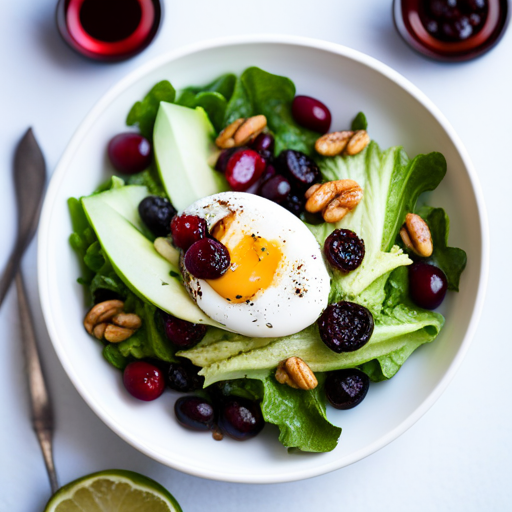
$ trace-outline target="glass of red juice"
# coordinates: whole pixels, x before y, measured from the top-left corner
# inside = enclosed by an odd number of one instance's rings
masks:
[[[79,53],[89,58],[100,61],[113,62],[127,59],[142,51],[151,43],[159,29],[162,17],[162,8],[160,0],[59,0],[56,13],[57,26],[62,37],[69,46]]]
[[[394,0],[393,10],[395,26],[402,37],[412,48],[426,56],[433,59],[450,62],[464,61],[478,57],[493,48],[499,41],[505,32],[510,18],[510,0]]]

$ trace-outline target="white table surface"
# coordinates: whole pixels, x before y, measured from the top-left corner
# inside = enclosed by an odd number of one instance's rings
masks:
[[[443,111],[464,142],[480,176],[489,213],[492,245],[490,282],[483,316],[471,349],[455,379],[435,406],[412,428],[392,444],[359,463],[324,476],[289,484],[254,486],[207,481],[174,471],[139,453],[111,432],[83,402],[61,367],[46,332],[38,300],[36,278],[36,243],[31,246],[23,263],[37,324],[43,361],[53,397],[56,417],[55,458],[61,484],[93,471],[111,468],[133,469],[156,479],[173,493],[186,511],[238,511],[285,510],[416,511],[511,511],[512,406],[510,308],[512,238],[510,216],[512,173],[510,154],[512,135],[512,28],[494,51],[475,61],[455,66],[424,60],[405,45],[392,27],[391,0],[260,0],[256,2],[196,0],[192,3],[166,0],[165,20],[159,36],[144,53],[125,63],[104,66],[82,59],[63,44],[54,27],[55,0],[1,0],[0,33],[0,223],[3,241],[0,245],[0,270],[4,266],[14,241],[16,225],[11,166],[14,145],[31,124],[43,149],[50,174],[76,128],[102,94],[128,72],[164,51],[205,39],[245,33],[283,33],[324,39],[358,49],[393,67],[424,91]],[[15,291],[11,289],[0,312],[0,511],[41,511],[49,495],[49,486],[40,451],[30,424]]]

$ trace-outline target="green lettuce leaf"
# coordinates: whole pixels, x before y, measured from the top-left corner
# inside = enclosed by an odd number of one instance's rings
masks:
[[[290,79],[266,72],[256,67],[250,67],[243,72],[236,82],[233,95],[228,103],[225,115],[224,127],[241,117],[248,117],[261,114],[266,116],[269,129],[273,132],[276,142],[276,155],[285,149],[294,149],[315,157],[314,144],[319,135],[298,125],[293,118],[291,110],[291,105],[295,95],[295,85]]]
[[[280,431],[279,440],[285,447],[298,449],[308,452],[327,452],[332,450],[336,447],[342,429],[333,425],[327,420],[324,387],[325,376],[322,374],[317,375],[319,383],[315,389],[307,391],[295,389],[278,383],[274,377],[270,376],[263,380],[264,395],[261,407],[265,421],[277,425]]]
[[[146,186],[150,195],[165,196],[165,192],[162,183],[155,165],[153,163],[149,168],[139,173],[130,176],[127,180],[127,185],[131,185]]]
[[[353,131],[362,130],[367,130],[368,125],[366,117],[364,113],[363,112],[359,112],[356,116],[352,122],[351,126],[351,130]]]
[[[348,274],[334,271],[330,302],[341,300],[354,300],[374,282],[398,267],[411,264],[411,259],[394,242],[407,213],[414,210],[419,195],[424,192],[435,189],[446,173],[446,163],[444,157],[437,152],[418,156],[411,161],[400,147],[394,147],[382,152],[375,142],[371,142],[365,150],[356,156],[348,157],[342,156],[322,159],[318,162],[325,180],[353,179],[363,188],[364,197],[360,204],[335,225],[309,226],[321,244],[332,230],[339,228],[353,230],[364,240],[366,252],[362,265],[356,270]],[[373,293],[381,297],[384,280],[380,280],[381,286],[374,289]],[[379,300],[374,300],[373,306],[378,307]],[[365,300],[370,302],[368,295]]]
[[[459,284],[461,275],[466,266],[467,260],[467,256],[464,250],[448,246],[449,226],[449,217],[442,208],[433,208],[428,206],[424,206],[416,212],[428,223],[432,235],[434,251],[432,255],[424,261],[444,270],[447,278],[449,290],[459,291]]]
[[[158,109],[161,101],[173,103],[175,99],[176,93],[174,88],[169,81],[163,80],[155,85],[142,100],[135,103],[132,107],[127,117],[126,122],[127,126],[138,125],[141,134],[149,140],[152,140],[153,129]]]

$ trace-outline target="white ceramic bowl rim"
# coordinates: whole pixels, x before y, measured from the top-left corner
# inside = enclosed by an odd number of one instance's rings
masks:
[[[285,472],[272,479],[272,483],[294,481],[318,476],[356,462],[382,448],[402,434],[424,415],[442,394],[453,378],[467,352],[476,330],[483,306],[488,279],[489,259],[489,235],[487,215],[479,180],[465,148],[449,122],[435,105],[415,86],[400,74],[381,62],[358,51],[333,43],[307,38],[292,36],[264,34],[258,35],[240,36],[204,41],[175,50],[155,58],[129,74],[109,90],[95,106],[77,129],[52,176],[44,204],[38,234],[38,280],[41,303],[48,331],[52,341],[59,338],[50,313],[49,284],[46,273],[51,211],[69,164],[81,141],[103,111],[119,94],[146,74],[171,61],[203,50],[226,46],[260,43],[285,44],[328,51],[361,63],[383,75],[402,88],[428,110],[447,133],[460,155],[468,173],[478,206],[482,241],[480,280],[472,318],[460,348],[443,377],[427,397],[408,418],[376,441],[342,460],[327,463],[317,467]],[[157,451],[149,450],[119,424],[104,410],[98,407],[86,389],[75,379],[73,367],[59,343],[53,343],[58,356],[69,377],[82,397],[101,419],[126,442],[160,462],[183,472],[210,479],[246,483],[271,483],[263,477],[250,474],[225,475],[221,472],[199,468],[192,463],[184,464],[178,461],[174,462],[162,458]]]

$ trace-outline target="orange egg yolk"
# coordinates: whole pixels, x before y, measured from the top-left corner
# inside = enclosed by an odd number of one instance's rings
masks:
[[[276,276],[278,268],[283,257],[279,242],[275,241],[269,241],[264,238],[254,235],[241,234],[233,225],[235,220],[234,216],[228,216],[217,224],[211,234],[228,248],[231,260],[231,266],[225,274],[217,279],[207,281],[210,286],[221,296],[231,303],[242,303],[250,300],[261,290],[265,290],[271,286]]]

